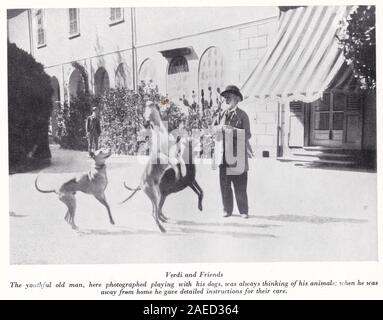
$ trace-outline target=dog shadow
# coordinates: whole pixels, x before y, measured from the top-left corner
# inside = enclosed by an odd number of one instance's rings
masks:
[[[163,234],[158,230],[138,229],[122,227],[119,227],[120,230],[116,230],[96,229],[80,229],[76,230],[79,235],[82,236],[122,236],[143,235],[154,235]],[[171,235],[170,232],[169,235]]]
[[[196,228],[184,228],[182,227],[178,229],[178,231],[183,234],[209,234],[222,236],[238,238],[277,238],[277,236],[273,234],[263,234],[259,233],[247,232],[228,230],[207,230]]]
[[[253,216],[254,218],[274,221],[298,223],[324,224],[329,223],[365,223],[369,221],[366,219],[343,218],[325,217],[313,215],[311,216],[298,215],[280,214],[281,215],[263,216]]]
[[[227,227],[232,228],[244,228],[264,229],[276,227],[281,227],[281,225],[273,224],[251,224],[232,222],[199,222],[187,220],[175,220],[169,219],[167,225],[170,225],[174,231],[180,234],[209,234],[227,236],[238,238],[277,238],[277,236],[273,234],[267,234],[252,232],[233,230],[227,230]],[[222,230],[210,230],[200,229],[205,227],[211,227],[222,228]]]
[[[12,211],[10,211],[9,214],[10,217],[23,218],[28,217],[28,215],[18,214]]]
[[[186,226],[217,227],[237,227],[256,228],[260,228],[264,229],[274,227],[281,227],[281,225],[275,224],[249,224],[233,222],[199,222],[188,220],[177,220],[169,219],[168,224],[172,224]],[[253,216],[249,216],[249,219],[254,217]]]
[[[199,222],[184,220],[171,220],[170,218],[168,222],[163,224],[167,231],[166,233],[162,233],[158,230],[138,229],[123,227],[118,227],[120,230],[92,229],[80,229],[76,232],[81,236],[121,236],[144,235],[156,235],[177,236],[181,236],[201,234],[207,234],[229,236],[239,238],[278,238],[272,234],[264,234],[252,232],[246,232],[238,230],[227,230],[227,227],[234,227],[238,228],[242,227],[259,228],[264,229],[274,227],[280,227],[280,225],[273,224],[245,225],[243,223],[227,222],[222,223],[216,222]],[[202,229],[205,227],[221,227],[223,230],[210,230]]]

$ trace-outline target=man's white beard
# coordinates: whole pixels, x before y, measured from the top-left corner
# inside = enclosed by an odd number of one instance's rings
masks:
[[[223,103],[222,106],[223,111],[226,111],[230,109],[231,107],[231,105],[229,104]]]
[[[236,105],[232,106],[230,104],[226,104],[226,103],[221,106],[223,106],[223,110],[225,111],[228,110],[228,111],[233,109],[237,106]]]

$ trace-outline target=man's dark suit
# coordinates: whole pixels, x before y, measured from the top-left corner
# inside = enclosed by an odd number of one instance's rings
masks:
[[[223,136],[223,145],[224,147],[222,163],[219,168],[220,170],[220,184],[223,206],[226,214],[232,214],[233,208],[233,193],[231,183],[233,183],[235,195],[239,212],[244,215],[248,214],[247,181],[247,172],[249,169],[248,159],[249,157],[248,153],[249,141],[251,135],[249,118],[245,111],[237,107],[231,112],[228,110],[223,113],[222,117],[219,121],[219,125],[228,125],[234,128],[233,135],[232,144],[225,141],[230,137],[226,132]],[[242,161],[242,165],[227,163],[227,154],[228,152],[232,153],[234,157],[237,157],[238,161]],[[246,140],[241,143],[238,143],[238,139],[242,136]],[[242,146],[241,150],[237,150],[237,146]],[[228,146],[231,150],[227,150]]]
[[[94,150],[95,152],[98,148],[98,140],[101,133],[101,130],[100,121],[98,117],[93,115],[91,115],[87,117],[86,124],[86,131],[88,139],[88,151],[91,152],[94,146]]]

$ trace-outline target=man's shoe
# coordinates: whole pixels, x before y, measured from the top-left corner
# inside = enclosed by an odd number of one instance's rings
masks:
[[[229,217],[233,214],[227,212],[224,212],[223,217]]]
[[[245,219],[249,219],[247,218],[249,217],[248,214],[241,214],[240,216]]]

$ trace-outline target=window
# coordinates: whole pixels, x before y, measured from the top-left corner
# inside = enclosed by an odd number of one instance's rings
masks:
[[[123,8],[111,8],[110,11],[110,24],[116,24],[124,21],[123,12]]]
[[[75,8],[70,8],[69,11],[69,36],[70,38],[81,35],[80,34],[79,25],[79,9]]]
[[[45,33],[44,24],[44,13],[42,9],[38,9],[36,12],[37,30],[37,46],[38,48],[42,47],[46,45]]]
[[[168,74],[170,75],[189,71],[188,64],[186,58],[182,56],[178,56],[174,58],[173,58],[169,66]]]

